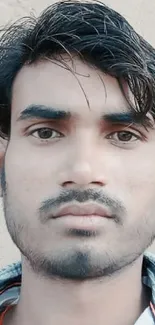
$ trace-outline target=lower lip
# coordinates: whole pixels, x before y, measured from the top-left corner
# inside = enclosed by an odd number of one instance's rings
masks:
[[[66,215],[64,216],[63,216],[56,218],[56,220],[68,228],[77,229],[90,230],[94,230],[104,224],[110,217],[105,217],[97,215],[84,215],[80,216],[72,215]]]

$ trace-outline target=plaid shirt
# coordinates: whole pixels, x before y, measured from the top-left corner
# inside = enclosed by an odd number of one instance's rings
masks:
[[[20,294],[21,280],[22,269],[21,262],[19,262],[8,266],[0,271],[0,313],[1,313],[5,310],[7,306],[12,305],[16,305],[18,302]],[[142,274],[142,280],[144,284],[145,285],[151,288],[152,293],[152,297],[151,301],[154,306],[155,306],[155,255],[154,255],[150,253],[146,253],[144,256]],[[153,314],[150,307],[148,307],[142,314],[138,320],[136,321],[135,325],[155,325],[155,317],[153,317]]]

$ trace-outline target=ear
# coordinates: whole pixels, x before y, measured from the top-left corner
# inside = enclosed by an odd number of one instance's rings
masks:
[[[9,141],[0,137],[0,177],[1,179],[2,166],[3,168],[5,154],[8,142]],[[0,178],[0,198],[2,195],[1,180]]]

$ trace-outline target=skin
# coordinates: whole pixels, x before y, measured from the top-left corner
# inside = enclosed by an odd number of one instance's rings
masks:
[[[59,65],[54,61],[43,61],[22,68],[14,81],[12,95],[11,128],[11,136],[6,148],[2,174],[2,185],[5,217],[10,234],[22,254],[23,278],[19,303],[6,317],[5,324],[19,325],[43,325],[46,319],[47,324],[93,325],[98,324],[116,325],[133,324],[148,304],[148,297],[141,281],[141,273],[143,254],[154,238],[155,232],[154,208],[155,176],[154,170],[155,160],[155,129],[146,129],[140,124],[116,123],[105,119],[106,114],[127,114],[131,111],[118,85],[117,80],[82,62],[78,58],[74,58],[75,75],[70,69],[64,68],[66,61],[69,68],[73,68],[71,62],[64,56],[64,64]],[[56,219],[52,218],[66,204],[64,200],[66,193],[70,194],[67,204],[77,203],[79,192],[85,200],[82,204],[95,202],[106,210],[111,218],[70,216]],[[39,105],[39,109],[46,106],[48,110],[53,109],[72,113],[70,118],[57,121],[47,118],[31,117],[27,115],[22,118],[24,110],[33,105]],[[49,139],[41,139],[37,128],[48,128]],[[56,199],[57,205],[51,204]],[[64,195],[60,201],[60,194]],[[47,135],[46,131],[41,135]],[[96,197],[100,199],[99,204]]]

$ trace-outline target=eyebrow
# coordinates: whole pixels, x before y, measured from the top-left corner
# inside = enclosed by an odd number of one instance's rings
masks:
[[[38,119],[61,120],[68,119],[71,117],[71,113],[62,110],[58,110],[48,106],[42,105],[31,105],[26,108],[26,109],[22,111],[18,119],[18,121],[34,119]]]
[[[131,112],[127,112],[115,113],[113,113],[103,115],[103,119],[108,122],[110,123],[125,124],[129,124],[142,125],[142,120],[139,114],[135,111]]]
[[[75,116],[79,116],[76,114],[72,114],[71,112],[57,109],[44,105],[40,105],[34,104],[29,106],[24,110],[22,111],[17,121],[28,120],[36,119],[40,119],[57,120],[57,121],[62,120],[68,120],[72,117]],[[101,120],[102,120],[109,123],[124,124],[133,124],[142,125],[142,122],[139,116],[140,115],[135,112],[122,112],[118,113],[112,113],[104,114],[101,116]]]

